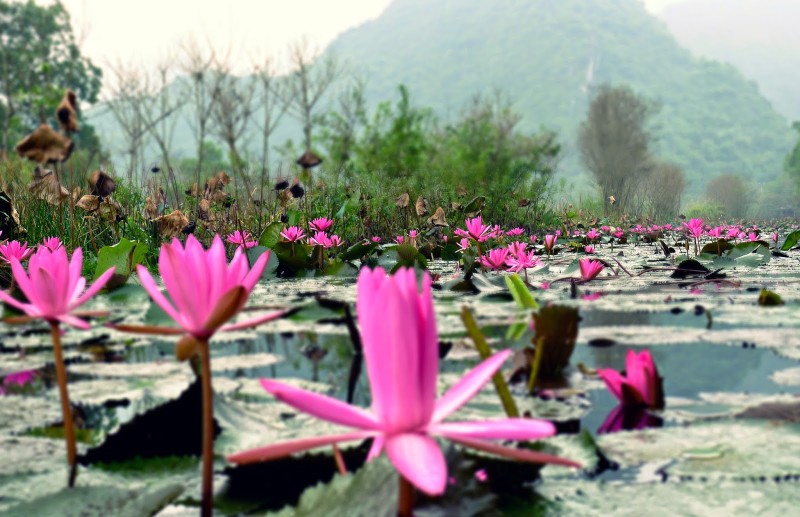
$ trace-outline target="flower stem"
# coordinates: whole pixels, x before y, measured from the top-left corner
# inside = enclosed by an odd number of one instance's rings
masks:
[[[62,353],[60,329],[58,322],[51,323],[51,334],[54,351],[56,373],[62,410],[63,425],[67,451],[67,458],[69,470],[68,475],[68,487],[73,488],[77,474],[76,453],[76,444],[73,421],[67,385],[67,375]]]
[[[202,395],[202,416],[203,420],[202,429],[202,497],[201,516],[206,517],[211,517],[213,510],[213,441],[214,437],[213,416],[213,393],[211,377],[210,352],[208,340],[202,340],[199,349],[199,353],[202,363],[201,381]]]
[[[397,513],[398,517],[413,517],[413,510],[415,495],[415,490],[413,485],[403,476],[399,475],[398,512]]]
[[[464,306],[461,312],[461,317],[468,334],[472,339],[482,359],[486,360],[492,355],[492,351],[480,329],[477,324],[471,311],[468,307]],[[497,371],[492,378],[494,385],[506,414],[510,418],[519,417],[519,411],[515,403],[508,386],[501,372]]]

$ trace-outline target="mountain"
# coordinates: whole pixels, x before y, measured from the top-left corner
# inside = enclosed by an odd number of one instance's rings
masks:
[[[659,15],[680,43],[699,55],[733,64],[747,77],[757,82],[761,91],[772,103],[775,109],[791,120],[800,120],[800,31],[797,26],[800,16],[800,3],[796,0],[684,0],[673,4],[660,11]]]
[[[639,94],[659,103],[661,108],[654,121],[660,138],[656,148],[660,156],[685,167],[693,192],[701,191],[709,178],[725,172],[738,172],[763,183],[779,174],[784,157],[794,142],[787,120],[775,111],[756,86],[731,65],[699,58],[678,44],[666,25],[650,14],[640,0],[395,0],[380,17],[341,34],[327,49],[368,77],[367,94],[373,103],[394,97],[398,83],[408,85],[414,103],[433,107],[442,117],[454,116],[474,93],[500,88],[515,100],[515,107],[523,116],[524,129],[535,130],[542,126],[558,131],[568,151],[564,166],[573,175],[580,167],[574,145],[578,128],[585,115],[593,90],[602,83],[627,84]]]

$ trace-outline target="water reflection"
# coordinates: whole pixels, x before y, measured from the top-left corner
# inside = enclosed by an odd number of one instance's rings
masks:
[[[626,430],[633,430],[662,427],[664,422],[661,417],[648,412],[646,408],[639,406],[624,405],[620,404],[615,407],[608,415],[601,426],[597,430],[597,434],[611,433]]]

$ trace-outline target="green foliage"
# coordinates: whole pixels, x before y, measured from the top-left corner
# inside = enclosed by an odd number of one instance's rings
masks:
[[[518,129],[529,132],[543,125],[558,132],[564,142],[571,144],[587,108],[593,87],[607,82],[630,85],[635,93],[658,102],[662,108],[653,122],[660,125],[659,155],[681,167],[686,173],[690,190],[701,193],[708,178],[725,171],[749,171],[755,181],[764,181],[778,174],[792,138],[784,120],[759,92],[756,84],[748,81],[732,66],[699,58],[678,45],[663,23],[649,14],[638,0],[544,0],[518,1],[445,0],[434,2],[395,1],[378,19],[341,35],[330,47],[330,52],[370,73],[365,95],[369,105],[384,99],[387,92],[401,81],[408,86],[419,103],[444,114],[468,102],[475,92],[487,92],[500,84],[514,101],[515,111],[523,116]],[[578,173],[577,153],[569,153],[560,168],[572,174]]]
[[[145,245],[122,238],[119,243],[112,246],[107,246],[100,249],[97,258],[97,264],[95,269],[94,280],[98,278],[106,271],[112,267],[116,268],[114,274],[106,285],[109,290],[125,284],[130,276],[134,271],[136,265],[143,263],[146,255],[147,249]]]
[[[29,0],[25,2],[0,1],[0,33],[3,37],[0,47],[0,125],[2,138],[0,150],[9,151],[13,139],[20,137],[26,131],[39,124],[41,120],[51,119],[65,89],[72,89],[82,101],[95,102],[101,86],[101,70],[81,54],[73,34],[68,13],[60,1],[48,6],[41,6]]]

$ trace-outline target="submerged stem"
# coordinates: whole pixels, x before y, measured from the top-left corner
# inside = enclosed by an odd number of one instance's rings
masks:
[[[415,488],[404,476],[400,475],[399,476],[398,510],[397,513],[398,517],[413,517],[413,510],[415,495]]]
[[[62,352],[60,328],[58,322],[51,322],[51,334],[54,351],[56,373],[62,410],[63,425],[67,451],[67,458],[69,470],[68,475],[68,487],[73,488],[77,474],[76,453],[76,442],[72,415],[67,385],[67,375]]]
[[[461,317],[468,334],[472,339],[482,359],[486,360],[492,355],[492,351],[476,322],[471,311],[468,307],[464,306],[461,313]],[[519,412],[502,373],[499,371],[493,375],[492,380],[506,414],[510,418],[519,417]]]
[[[211,517],[213,510],[213,441],[214,437],[213,416],[213,392],[211,378],[210,353],[208,340],[200,341],[199,353],[202,364],[201,380],[202,396],[202,416],[203,420],[202,429],[202,497],[201,516],[206,517]]]

